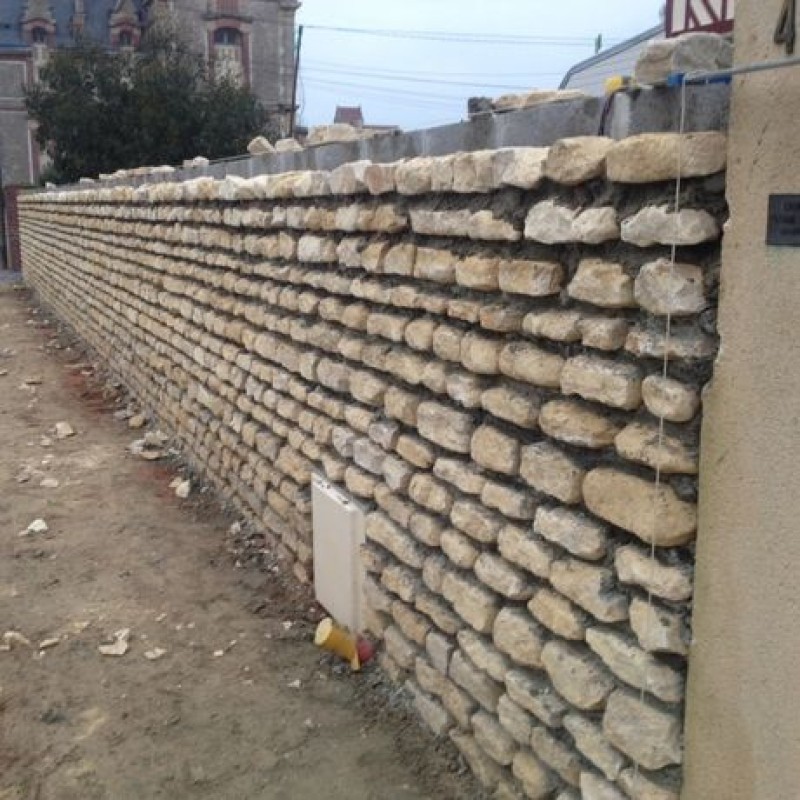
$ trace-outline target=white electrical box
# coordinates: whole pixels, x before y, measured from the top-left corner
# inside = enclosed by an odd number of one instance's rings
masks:
[[[313,554],[314,582],[316,599],[338,623],[347,627],[354,633],[361,632],[363,623],[363,571],[360,549],[365,539],[364,511],[351,497],[319,475],[312,475]]]

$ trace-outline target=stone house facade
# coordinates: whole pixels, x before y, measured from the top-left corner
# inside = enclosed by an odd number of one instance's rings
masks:
[[[86,36],[114,49],[137,48],[144,29],[158,12],[174,13],[179,25],[216,72],[233,75],[248,84],[267,109],[287,127],[290,117],[295,13],[300,4],[297,0],[90,0],[6,0],[0,13],[0,181],[4,185],[35,183],[41,171],[41,156],[24,107],[24,88],[35,81],[51,50],[71,46],[79,36]]]

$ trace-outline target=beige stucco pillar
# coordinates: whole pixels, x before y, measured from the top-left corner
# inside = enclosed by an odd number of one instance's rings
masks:
[[[724,247],[719,325],[722,344],[713,384],[705,403],[702,455],[701,503],[694,613],[694,642],[690,662],[684,800],[797,800],[800,796],[800,248],[770,248],[765,245],[769,194],[800,193],[800,67],[736,78],[731,126],[728,188],[732,217]],[[786,57],[785,49],[773,43],[773,32],[784,0],[736,0],[736,59],[738,65]]]

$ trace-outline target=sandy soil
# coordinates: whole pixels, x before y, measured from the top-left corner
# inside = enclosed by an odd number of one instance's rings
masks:
[[[0,800],[147,800],[151,798],[412,800],[481,797],[447,743],[436,742],[404,712],[404,699],[386,685],[375,669],[354,676],[322,655],[309,641],[320,612],[306,589],[299,589],[261,549],[259,537],[230,533],[231,519],[196,484],[188,500],[178,500],[169,485],[180,466],[176,459],[148,463],[125,449],[139,435],[114,415],[127,401],[101,385],[87,356],[58,337],[44,315],[34,312],[27,293],[0,289],[0,638],[7,630],[20,633],[5,640],[10,649],[0,649]],[[102,655],[97,648],[119,629],[130,629],[129,649],[123,656]],[[58,421],[70,422],[77,434],[60,440],[50,432]],[[48,532],[19,535],[37,517],[46,520]],[[165,651],[158,659],[147,659],[158,648]]]

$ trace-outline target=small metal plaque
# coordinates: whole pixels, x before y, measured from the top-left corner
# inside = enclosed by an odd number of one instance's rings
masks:
[[[791,195],[771,195],[769,199],[769,213],[767,237],[767,244],[773,246],[789,246],[800,247],[800,193]]]

